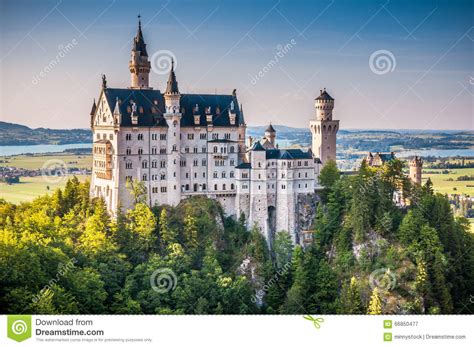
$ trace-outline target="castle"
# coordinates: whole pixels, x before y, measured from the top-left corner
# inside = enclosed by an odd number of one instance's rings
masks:
[[[137,179],[145,184],[147,191],[147,204],[152,205],[177,205],[181,200],[194,195],[204,195],[220,202],[226,214],[237,218],[244,214],[248,228],[257,226],[270,244],[276,231],[288,231],[294,243],[300,243],[303,231],[311,227],[312,218],[298,218],[311,213],[306,210],[315,204],[319,171],[327,160],[336,158],[336,136],[340,122],[331,118],[335,100],[323,89],[315,100],[316,116],[310,123],[312,135],[312,149],[280,149],[276,144],[276,131],[270,123],[262,139],[246,141],[246,124],[242,107],[235,91],[227,95],[203,94],[181,94],[172,62],[165,92],[149,87],[149,76],[151,67],[139,19],[137,34],[133,40],[129,69],[131,76],[131,86],[127,88],[109,88],[104,75],[99,98],[93,105],[90,113],[93,136],[93,173],[91,183],[91,196],[103,198],[110,213],[114,214],[118,208],[126,210],[133,206],[133,199],[127,184]]]

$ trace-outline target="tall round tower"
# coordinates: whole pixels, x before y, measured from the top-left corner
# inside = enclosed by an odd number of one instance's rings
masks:
[[[410,162],[409,167],[410,165],[409,179],[414,183],[421,185],[422,179],[422,171],[423,161],[421,157],[417,156],[415,156]]]
[[[339,120],[332,120],[332,113],[334,106],[334,99],[327,93],[326,89],[320,91],[320,95],[315,98],[316,120],[310,121],[310,128],[312,135],[312,153],[315,158],[319,158],[323,165],[329,160],[336,160],[336,137],[339,126]]]

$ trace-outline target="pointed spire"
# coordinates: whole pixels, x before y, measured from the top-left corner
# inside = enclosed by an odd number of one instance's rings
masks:
[[[143,56],[148,56],[146,49],[146,45],[144,41],[141,25],[141,15],[138,15],[138,30],[133,42],[133,46],[132,50],[136,51],[140,51],[140,55]]]
[[[174,70],[174,59],[172,59],[171,64],[171,68],[167,84],[167,86],[165,94],[179,94],[178,84]]]
[[[90,114],[92,116],[94,115],[97,107],[96,104],[95,97],[93,103],[92,108]]]

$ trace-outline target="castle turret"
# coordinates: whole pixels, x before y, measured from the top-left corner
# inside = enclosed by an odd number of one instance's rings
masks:
[[[410,180],[414,183],[421,185],[422,179],[422,171],[423,161],[421,157],[415,156],[410,162],[410,170],[409,174]]]
[[[148,59],[148,55],[141,28],[141,23],[140,16],[138,16],[139,20],[139,24],[137,33],[133,40],[133,43],[131,55],[131,59],[129,63],[129,68],[131,75],[131,88],[136,89],[151,89],[149,86],[149,74],[151,67],[151,65]]]
[[[276,137],[276,131],[273,127],[271,122],[265,131],[265,137],[270,144],[274,147],[275,147]]]
[[[180,135],[181,130],[180,125],[182,115],[180,112],[180,98],[181,96],[178,88],[178,84],[174,70],[174,62],[173,60],[167,84],[166,90],[164,94],[166,110],[164,116],[168,126],[167,139],[167,179],[168,203],[171,205],[177,205],[181,199],[181,188],[180,165],[181,158]]]
[[[316,120],[310,121],[310,127],[312,134],[312,150],[314,157],[319,158],[324,166],[327,160],[336,160],[336,137],[339,126],[339,120],[332,120],[332,113],[334,106],[334,99],[327,93],[326,89],[320,91],[320,95],[315,100]]]

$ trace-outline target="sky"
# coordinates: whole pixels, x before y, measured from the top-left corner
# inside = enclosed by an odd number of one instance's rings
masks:
[[[235,88],[249,126],[269,123],[306,128],[315,115],[314,99],[324,87],[335,100],[334,119],[340,119],[340,129],[368,128],[381,129],[451,129],[474,130],[474,2],[469,0],[382,0],[268,1],[248,0],[232,1],[208,0],[204,1],[84,0],[0,0],[0,120],[36,127],[63,128],[89,128],[92,101],[100,95],[101,74],[106,74],[109,87],[124,88],[131,86],[128,65],[133,37],[137,30],[137,14],[141,15],[144,36],[153,68],[149,82],[154,89],[164,90],[167,77],[166,59],[173,57],[176,62],[176,74],[181,93],[230,94]]]

